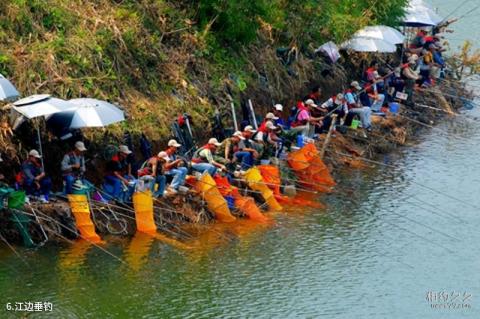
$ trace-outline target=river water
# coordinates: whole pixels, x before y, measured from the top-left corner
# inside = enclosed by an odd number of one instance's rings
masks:
[[[344,172],[337,177],[340,186],[334,194],[317,198],[328,208],[307,210],[296,208],[274,215],[276,226],[260,226],[244,221],[228,226],[217,225],[198,229],[193,252],[176,249],[146,236],[127,239],[110,238],[105,248],[120,258],[121,262],[88,243],[79,243],[62,247],[47,246],[35,251],[17,248],[21,258],[4,247],[0,247],[0,318],[20,317],[21,313],[3,310],[7,302],[52,302],[54,312],[32,313],[31,318],[151,318],[169,317],[186,318],[234,317],[381,318],[480,318],[480,253],[478,245],[480,241],[480,167],[477,156],[480,152],[480,110],[474,109],[439,124],[435,130],[426,131],[419,143],[379,159],[388,165]],[[443,14],[452,11],[458,4],[440,0],[435,3]],[[460,30],[471,30],[467,34],[473,38],[478,35],[478,29],[469,29],[469,19],[459,25]]]

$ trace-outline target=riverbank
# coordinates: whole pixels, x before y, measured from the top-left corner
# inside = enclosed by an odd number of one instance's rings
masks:
[[[379,165],[374,161],[381,155],[415,144],[427,130],[433,130],[438,123],[451,120],[463,105],[454,95],[445,95],[441,92],[456,92],[457,96],[469,96],[463,84],[446,81],[438,84],[432,89],[418,89],[415,94],[416,106],[409,108],[402,105],[398,113],[389,113],[385,116],[373,116],[374,129],[366,137],[361,129],[349,129],[342,133],[334,132],[327,146],[324,160],[333,176],[346,169],[361,169]],[[215,222],[214,217],[200,197],[194,192],[153,203],[157,228],[165,236],[180,243],[188,240],[181,228],[189,224],[210,224]],[[39,243],[44,240],[45,235],[38,226],[40,223],[50,241],[69,242],[79,237],[67,202],[57,201],[51,204],[33,204],[24,211],[28,212],[32,209],[37,215],[29,215],[34,221],[28,228],[34,242]],[[132,236],[136,232],[135,214],[131,207],[120,205],[112,205],[95,202],[92,206],[92,215],[97,231],[100,235]],[[16,243],[22,243],[22,237],[7,209],[0,216],[0,228],[10,241]],[[326,134],[322,134],[316,143],[319,150],[324,146]],[[285,176],[281,185],[292,184],[292,181]],[[246,217],[237,210],[234,214],[239,218]],[[321,199],[321,193],[315,196]]]

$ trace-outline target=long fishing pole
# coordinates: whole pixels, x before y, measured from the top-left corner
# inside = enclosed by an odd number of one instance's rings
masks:
[[[78,234],[82,239],[87,241],[103,252],[115,259],[121,263],[126,265],[130,267],[129,265],[120,258],[115,255],[106,249],[97,244],[88,238],[80,234]],[[44,216],[53,222],[75,234],[76,230],[71,228],[70,227],[66,225],[61,223],[53,218],[39,211],[38,213]]]
[[[454,251],[450,249],[449,248],[429,239],[410,230],[406,228],[400,226],[396,224],[390,222],[384,219],[381,220],[381,221],[390,225],[397,228],[407,232],[431,244],[435,245],[452,253],[454,253]],[[344,199],[354,204],[358,205],[358,202],[356,201],[351,197],[345,197]],[[386,211],[391,212],[391,209]],[[373,215],[373,212],[368,214]]]
[[[119,212],[118,211],[115,213],[123,217],[124,217],[133,221],[136,221],[136,218]],[[178,233],[176,233],[169,229],[164,227],[158,227],[163,231],[165,231],[176,236],[181,235]],[[112,205],[110,206],[115,207],[116,207],[120,209],[135,213],[135,211],[134,210],[130,210],[123,207]],[[169,220],[166,221],[169,222],[173,224],[173,221]],[[102,207],[98,205],[97,205],[97,207]],[[102,203],[101,201],[100,203]],[[161,209],[160,207],[159,209]]]
[[[14,253],[25,265],[29,266],[29,265],[21,256],[15,249],[7,240],[0,232],[0,240],[2,240]]]
[[[430,187],[414,181],[411,181],[411,183],[415,184],[421,187],[429,190],[433,192],[449,198],[457,202],[471,207],[480,210],[480,207],[476,205],[467,202],[450,195],[450,194],[446,193]],[[382,166],[395,169],[399,167],[396,167],[396,166],[365,158],[361,157],[355,157],[349,154],[344,153],[336,151],[335,153],[339,155],[355,159],[359,159],[363,161]]]

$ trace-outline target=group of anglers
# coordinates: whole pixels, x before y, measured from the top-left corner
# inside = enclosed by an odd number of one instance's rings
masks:
[[[291,109],[288,117],[284,117],[284,107],[280,104],[276,104],[257,128],[247,125],[221,142],[212,137],[206,144],[196,150],[189,160],[178,153],[181,146],[174,138],[167,143],[168,147],[145,161],[138,171],[133,171],[132,151],[125,145],[118,146],[118,152],[107,162],[102,188],[106,198],[121,201],[129,201],[138,180],[148,181],[153,194],[156,198],[176,194],[185,183],[187,175],[206,172],[213,176],[219,172],[238,176],[261,161],[281,156],[290,149],[300,136],[315,139],[318,135],[338,126],[350,126],[354,119],[358,118],[364,135],[372,130],[372,114],[384,115],[386,105],[395,100],[398,92],[406,92],[408,96],[407,105],[411,100],[415,83],[422,85],[432,84],[433,79],[442,76],[436,69],[445,67],[441,55],[442,50],[437,37],[427,37],[425,31],[421,30],[411,47],[404,54],[402,63],[391,72],[386,72],[382,77],[379,73],[379,62],[373,61],[364,73],[361,83],[357,81],[351,82],[348,89],[329,98],[322,102],[322,92],[320,88],[315,88]],[[31,150],[16,177],[16,186],[22,189],[30,196],[37,196],[41,202],[48,202],[52,186],[51,180],[42,168],[41,155],[37,150]],[[72,194],[75,190],[75,185],[91,185],[84,177],[86,172],[85,157],[86,148],[83,142],[77,141],[71,151],[64,155],[63,159],[59,165],[64,179],[64,194]]]

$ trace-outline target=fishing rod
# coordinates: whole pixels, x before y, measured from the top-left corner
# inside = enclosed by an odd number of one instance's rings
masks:
[[[136,218],[119,212],[115,212],[119,215],[128,219],[133,220],[131,221],[136,221]],[[131,213],[135,213],[135,211],[131,209],[129,209],[122,207],[109,204],[113,207],[127,211]],[[173,234],[176,236],[180,235],[167,228],[163,227],[159,227],[161,228],[161,230],[171,233],[169,234]],[[169,222],[173,224],[173,221],[169,220],[166,221]],[[98,203],[102,203],[103,205],[103,201]],[[154,205],[154,208],[158,208],[159,207],[155,207]],[[163,209],[161,208],[159,208],[159,209]],[[155,212],[154,213],[155,215]]]
[[[7,240],[0,232],[0,240],[1,240],[6,244],[9,249],[13,251],[13,252],[26,266],[30,266],[27,261],[22,258],[21,256],[16,250]]]
[[[130,266],[121,259],[106,249],[97,244],[88,238],[80,234],[78,234],[78,236],[87,241],[97,248],[121,263],[126,265],[130,267]],[[75,234],[76,230],[71,228],[68,226],[43,213],[39,211],[38,213],[46,218],[62,227],[71,232]]]
[[[480,207],[476,205],[467,202],[450,195],[450,194],[446,193],[430,187],[414,181],[411,181],[411,183],[415,184],[421,187],[429,190],[433,192],[449,198],[457,202],[471,207],[480,210]],[[395,169],[399,167],[392,165],[376,161],[361,157],[355,157],[349,154],[344,153],[340,152],[335,152],[336,154],[352,158],[357,159],[381,166],[382,166]]]
[[[397,228],[407,232],[423,240],[428,243],[435,245],[441,248],[446,250],[451,253],[455,253],[455,252],[447,247],[440,244],[414,232],[408,229],[387,221],[387,220],[382,219],[381,221],[390,225]],[[360,204],[350,196],[351,197],[344,197],[345,200],[352,203],[356,205]],[[373,213],[369,212],[367,212],[367,214],[374,215]],[[391,212],[391,209],[386,211]]]
[[[263,182],[260,182],[248,181],[241,179],[232,178],[232,180],[243,182],[251,183],[269,186],[283,186],[280,184]],[[300,188],[302,187],[294,186],[300,191],[315,194],[319,194],[319,192],[310,190],[305,188]],[[283,179],[287,180],[289,179],[285,178]],[[314,184],[309,184],[312,185],[316,185]],[[301,183],[303,183],[302,181]]]
[[[452,16],[454,14],[460,9],[467,3],[471,1],[472,0],[465,0],[453,10],[446,16],[444,18],[439,24],[440,25],[444,22],[446,22],[448,18]]]

